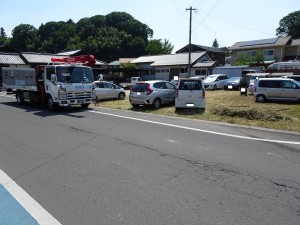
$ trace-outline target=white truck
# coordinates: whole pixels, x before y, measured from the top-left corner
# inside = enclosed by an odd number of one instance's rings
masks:
[[[120,86],[124,88],[124,89],[128,89],[132,87],[135,83],[142,81],[144,81],[139,77],[129,77],[125,79],[125,82],[120,82],[119,85]]]
[[[95,63],[95,58],[91,55],[86,55],[82,56],[78,56],[63,58],[52,58],[52,64],[37,66],[36,69],[32,68],[18,68],[2,67],[2,81],[4,90],[11,90],[15,93],[17,101],[20,103],[28,102],[33,103],[38,103],[43,105],[47,105],[49,109],[54,110],[59,107],[67,107],[77,105],[79,105],[83,108],[87,108],[94,98],[93,86],[94,76],[91,68]]]

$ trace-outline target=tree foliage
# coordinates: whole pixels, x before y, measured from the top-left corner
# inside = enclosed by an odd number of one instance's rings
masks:
[[[122,57],[137,57],[148,53],[147,47],[150,39],[153,35],[153,30],[146,25],[132,17],[131,15],[124,12],[113,12],[105,16],[97,15],[92,17],[80,19],[76,24],[70,18],[67,22],[61,21],[57,22],[51,21],[41,25],[38,29],[28,24],[21,24],[15,27],[12,33],[11,44],[14,47],[22,51],[32,51],[39,52],[56,53],[69,50],[82,49],[92,54],[97,58],[109,62]],[[165,42],[161,42],[162,53],[174,48],[166,39]],[[1,28],[1,35],[6,33]],[[0,45],[3,38],[0,35]]]
[[[0,45],[2,45],[6,43],[7,41],[7,36],[5,31],[3,27],[1,27],[0,30]]]
[[[249,65],[256,65],[263,64],[264,62],[264,55],[263,51],[256,51],[255,55],[250,55],[246,52],[244,52],[239,55],[238,56],[233,63],[234,66]]]
[[[35,27],[29,24],[20,24],[14,28],[12,32],[11,45],[16,48],[22,51],[34,51],[36,50],[38,45],[39,45],[38,32],[37,34],[38,30]]]
[[[219,45],[217,39],[214,39],[212,46],[212,47],[217,48],[219,48]]]
[[[279,23],[279,27],[276,30],[276,35],[283,36],[291,36],[291,38],[295,39],[300,38],[300,10],[291,13],[281,19]]]
[[[163,41],[160,39],[152,39],[154,40],[150,40],[147,47],[147,51],[149,55],[169,54],[173,52],[174,47],[169,41],[169,40],[164,39],[164,41]]]

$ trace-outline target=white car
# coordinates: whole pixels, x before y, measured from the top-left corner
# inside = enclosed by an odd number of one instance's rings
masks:
[[[212,90],[223,89],[224,87],[224,85],[227,81],[228,77],[226,75],[222,74],[213,74],[215,75],[210,75],[205,78],[204,81],[204,87],[207,89],[214,89]]]
[[[184,78],[179,80],[179,82],[176,89],[175,108],[176,110],[180,108],[198,108],[205,109],[205,91],[204,87],[203,82],[201,79],[189,78]]]
[[[123,88],[110,82],[102,81],[95,81],[93,84],[94,89],[95,93],[95,97],[96,101],[107,99],[116,99],[123,100],[125,97],[126,96],[125,91]]]

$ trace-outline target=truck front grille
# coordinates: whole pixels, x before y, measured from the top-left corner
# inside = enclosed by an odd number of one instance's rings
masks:
[[[67,95],[67,99],[78,99],[91,98],[92,96],[92,92],[68,92]]]

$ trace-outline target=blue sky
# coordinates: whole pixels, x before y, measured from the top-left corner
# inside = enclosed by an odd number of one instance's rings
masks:
[[[174,52],[188,44],[189,40],[189,13],[186,9],[190,7],[198,9],[192,13],[192,43],[211,47],[215,37],[221,47],[231,47],[235,42],[271,38],[276,37],[276,28],[278,28],[280,19],[292,12],[300,10],[300,0],[294,0],[219,0],[126,0],[89,0],[85,1],[73,0],[49,0],[45,1],[37,0],[11,0],[7,1],[1,1],[0,20],[0,27],[4,28],[9,37],[12,30],[21,23],[33,25],[37,28],[43,23],[54,21],[66,21],[70,18],[75,22],[85,17],[91,17],[95,15],[105,15],[115,11],[128,13],[141,22],[147,24],[154,32],[154,39],[168,39],[174,46]]]

